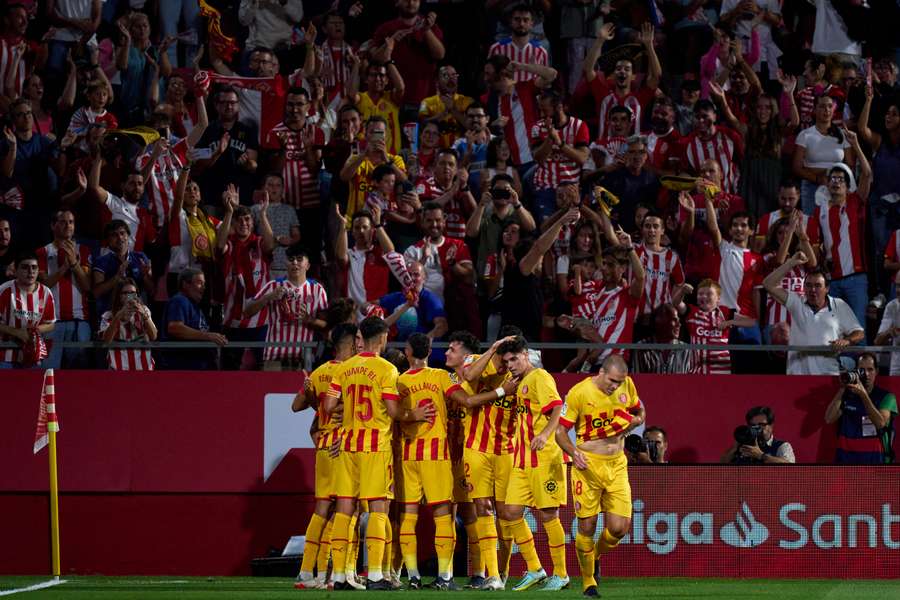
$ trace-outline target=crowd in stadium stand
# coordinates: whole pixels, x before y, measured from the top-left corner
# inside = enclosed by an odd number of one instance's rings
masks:
[[[530,342],[670,343],[670,349],[544,351],[543,365],[552,371],[593,372],[610,352],[623,353],[639,373],[837,373],[836,359],[729,350],[729,344],[823,343],[842,351],[854,344],[900,345],[900,95],[897,3],[853,0],[301,0],[182,1],[166,0],[7,0],[0,27],[0,339],[18,346],[0,350],[5,367],[309,369],[322,360],[322,349],[298,342],[323,342],[335,324],[381,314],[398,342],[419,331],[438,341],[461,329],[493,342],[502,326],[516,325]],[[222,351],[63,348],[61,342],[119,341],[213,341]],[[884,354],[884,372],[900,374],[900,354]],[[684,343],[716,345],[716,350],[680,350]],[[281,345],[244,349],[234,344],[264,341]]]

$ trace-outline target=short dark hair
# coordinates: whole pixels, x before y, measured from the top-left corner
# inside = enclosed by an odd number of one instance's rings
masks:
[[[350,298],[344,297],[342,298],[337,298],[330,302],[326,312],[326,323],[333,328],[340,324],[344,323],[353,318],[357,308],[356,302]]]
[[[270,171],[264,176],[263,182],[269,178],[276,178],[280,180],[283,186],[285,180],[282,172],[278,171]]]
[[[459,153],[455,149],[451,148],[440,148],[436,151],[435,160],[443,155],[449,155],[453,156],[457,163],[459,162]]]
[[[828,271],[821,267],[817,266],[818,267],[808,270],[806,273],[804,280],[808,279],[815,276],[820,276],[823,278],[826,288],[830,286],[830,275]]]
[[[339,116],[343,115],[344,113],[352,111],[362,115],[361,110],[354,105],[350,104],[351,105],[346,105],[340,108],[338,112]]]
[[[648,211],[644,216],[644,221],[648,218],[656,218],[660,220],[665,227],[665,220],[664,216],[652,207],[647,207]],[[640,203],[638,206],[640,207]]]
[[[514,180],[512,176],[506,173],[501,172],[494,175],[491,179],[489,183],[489,187],[492,188],[497,183],[503,181],[507,181],[512,187],[514,184]]]
[[[437,210],[441,210],[443,213],[443,207],[438,203],[434,201],[427,201],[422,206],[422,213]]]
[[[385,321],[381,317],[371,316],[362,320],[359,325],[359,331],[362,336],[363,340],[371,340],[383,334],[388,332],[389,328]]]
[[[662,427],[654,425],[655,426],[650,426],[646,428],[644,432],[645,434],[654,432],[658,432],[661,434],[665,441],[668,441],[668,437],[666,431]]]
[[[124,228],[127,234],[130,235],[131,233],[129,225],[123,220],[119,219],[114,219],[107,223],[104,228],[103,233],[104,238],[107,238],[120,228]]]
[[[336,347],[345,341],[348,337],[352,340],[355,339],[358,329],[357,325],[350,323],[340,323],[333,328],[330,335],[330,340],[333,347]]]
[[[245,216],[252,216],[252,211],[246,206],[240,205],[234,209],[233,217],[237,218],[241,218]]]
[[[622,248],[617,246],[608,246],[603,249],[601,256],[603,258],[612,257],[619,265],[626,266],[629,262],[628,252]]]
[[[497,350],[497,354],[501,356],[508,353],[518,354],[527,351],[528,347],[526,339],[523,336],[519,335],[514,338],[501,343]]]
[[[221,96],[228,93],[235,94],[235,96],[238,96],[238,91],[234,86],[228,85],[222,85],[216,93],[215,101],[218,102],[221,100]]]
[[[634,112],[633,114],[632,110],[625,106],[621,105],[616,105],[609,110],[609,117],[615,114],[619,114],[619,113],[627,115],[630,120],[633,116]]]
[[[700,82],[694,79],[687,79],[682,82],[681,87],[681,91],[687,91],[691,92],[700,91],[701,87]]]
[[[522,329],[517,326],[513,325],[503,325],[498,332],[498,337],[501,338],[512,336],[524,336]]]
[[[431,339],[424,333],[417,332],[410,335],[407,340],[406,343],[412,351],[412,355],[414,358],[422,360],[427,358],[431,351]]]
[[[287,247],[285,254],[287,258],[301,257],[305,258],[309,261],[309,256],[307,252],[300,246],[296,245],[292,245]]]
[[[394,174],[393,165],[391,164],[383,164],[378,166],[371,172],[370,179],[376,182],[381,182],[386,176]]]
[[[180,289],[184,286],[189,284],[193,282],[194,278],[198,275],[202,275],[204,274],[202,270],[197,268],[189,267],[184,267],[178,275],[178,284]]]
[[[466,113],[471,110],[476,109],[485,110],[485,108],[480,102],[476,101],[475,101],[466,107],[465,111]]]
[[[745,416],[745,422],[749,423],[752,418],[760,415],[765,416],[769,425],[774,424],[775,420],[774,413],[770,407],[766,406],[756,406],[748,410]]]
[[[780,188],[788,189],[791,188],[797,189],[799,192],[801,185],[800,187],[800,182],[796,179],[790,178],[786,178],[781,181],[779,185]]]
[[[371,124],[376,123],[383,123],[387,129],[388,123],[386,119],[379,115],[371,115],[366,121],[365,126],[366,130]]]
[[[34,251],[28,250],[23,250],[18,253],[15,257],[14,262],[14,266],[17,267],[21,264],[20,263],[26,260],[33,260],[38,261],[37,255]]]
[[[550,88],[549,88],[540,93],[539,100],[546,100],[550,102],[555,106],[559,106],[562,102],[562,98],[559,92]]]
[[[495,70],[497,74],[502,72],[509,67],[511,61],[508,57],[499,54],[495,54],[488,58],[487,63],[491,65]]]
[[[308,90],[301,86],[292,86],[287,89],[286,96],[291,95],[301,95],[306,97],[307,101],[310,100],[310,94]]]
[[[394,365],[401,372],[408,370],[410,365],[404,353],[396,348],[387,348],[383,353],[382,358]]]
[[[461,330],[452,333],[448,339],[448,343],[452,343],[457,342],[472,354],[478,352],[480,348],[480,344],[478,338],[470,332],[465,330]]]
[[[367,209],[360,209],[352,214],[351,221],[351,225],[357,218],[367,218],[370,222],[370,223],[374,224],[374,218],[372,212]]]
[[[702,99],[697,101],[694,107],[694,113],[697,114],[701,112],[711,111],[715,114],[716,110],[715,104],[711,101],[707,99]]]
[[[856,362],[858,367],[860,361],[864,358],[868,358],[871,359],[877,371],[879,363],[878,358],[874,353],[866,351],[860,354],[857,358]]]
[[[730,215],[729,220],[729,229],[737,218],[745,218],[748,220],[748,224],[751,229],[755,227],[755,217],[750,212],[746,211],[736,211]]]

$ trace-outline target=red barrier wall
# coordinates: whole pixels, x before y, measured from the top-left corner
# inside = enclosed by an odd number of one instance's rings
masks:
[[[68,572],[119,574],[246,574],[250,558],[283,546],[289,535],[303,532],[311,505],[312,451],[285,448],[283,436],[299,426],[299,417],[271,411],[291,394],[303,383],[293,373],[133,373],[59,371],[55,381],[61,426],[59,445],[63,563]],[[716,532],[747,503],[760,521],[769,524],[773,548],[780,507],[798,501],[809,507],[804,516],[832,511],[843,518],[855,513],[881,516],[882,506],[899,513],[900,468],[850,469],[819,467],[755,468],[750,478],[745,470],[726,467],[634,468],[635,497],[646,504],[645,514],[711,512]],[[823,426],[821,416],[836,387],[829,377],[751,377],[637,376],[636,381],[651,424],[660,424],[668,430],[673,461],[715,463],[749,406],[766,402],[776,410],[776,435],[792,442],[800,462],[827,461],[833,452],[833,431]],[[0,424],[0,570],[9,573],[44,573],[47,562],[46,451],[36,456],[31,453],[40,387],[39,372],[0,372],[3,411]],[[691,533],[665,556],[651,552],[645,542],[626,545],[610,559],[610,574],[758,576],[897,577],[900,565],[878,560],[891,540],[900,540],[900,524],[887,524],[888,541],[869,552],[846,549],[848,532],[844,533],[844,551],[818,550],[812,545],[762,561],[763,549],[734,549],[722,543],[690,543]],[[851,566],[835,573],[817,552],[838,553]],[[557,376],[561,393],[567,391],[581,376]],[[648,572],[636,571],[634,561],[646,561]],[[900,382],[884,380],[881,384],[898,391]],[[266,478],[267,464],[278,467]],[[780,524],[783,533],[800,535]],[[883,526],[876,537],[883,541]]]

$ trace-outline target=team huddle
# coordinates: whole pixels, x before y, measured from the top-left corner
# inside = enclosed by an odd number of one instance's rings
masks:
[[[455,516],[465,525],[472,572],[468,587],[486,590],[505,590],[514,542],[528,570],[511,589],[520,592],[541,584],[541,590],[554,591],[569,587],[564,531],[558,509],[567,502],[569,462],[578,528],[575,544],[585,596],[596,596],[600,556],[611,551],[628,532],[632,509],[624,446],[625,434],[645,422],[645,411],[621,356],[607,357],[599,373],[574,385],[563,402],[552,376],[538,365],[522,336],[510,330],[480,356],[478,339],[468,332],[452,333],[446,353],[446,370],[428,367],[432,341],[424,334],[411,334],[403,351],[410,367],[401,374],[394,363],[381,356],[387,345],[388,325],[379,317],[368,317],[357,325],[341,324],[331,332],[336,358],[313,371],[293,403],[294,411],[315,407],[314,436],[316,443],[315,509],[306,532],[306,544],[295,588],[392,590],[401,587],[399,575],[405,565],[409,589],[421,589],[416,532],[419,507],[427,504],[433,513],[438,574],[431,588],[457,590],[454,580]],[[523,517],[528,507],[541,523],[548,540],[553,572],[549,577],[537,554],[531,530]],[[359,516],[368,514],[365,536],[367,579],[363,584],[356,576]],[[597,518],[602,511],[605,525],[596,542]],[[574,427],[577,445],[568,435]]]

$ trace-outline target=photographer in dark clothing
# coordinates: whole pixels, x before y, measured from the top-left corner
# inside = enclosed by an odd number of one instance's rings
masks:
[[[723,453],[721,463],[746,464],[771,464],[794,463],[795,459],[793,448],[789,442],[776,439],[773,432],[774,414],[771,408],[766,406],[758,406],[750,409],[745,416],[746,425],[740,426],[734,430],[735,444]]]
[[[841,386],[825,411],[825,423],[838,423],[838,436],[835,462],[845,464],[888,464],[894,462],[892,446],[894,435],[892,420],[898,413],[896,395],[874,385],[877,375],[877,359],[872,353],[864,353],[857,359],[857,370],[840,372]]]

